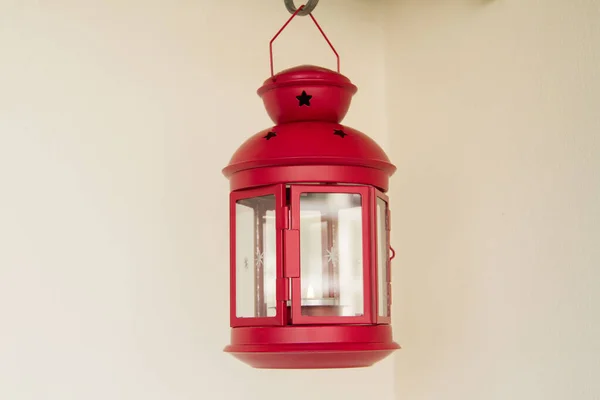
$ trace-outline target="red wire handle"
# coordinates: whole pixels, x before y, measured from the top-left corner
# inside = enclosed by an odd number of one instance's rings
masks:
[[[392,254],[390,258],[390,262],[396,257],[396,253],[394,249],[390,246],[390,251],[391,249]]]
[[[291,21],[304,7],[304,5],[300,6],[280,29],[271,40],[269,44],[270,60],[271,77],[273,78],[274,74],[273,57],[272,44]],[[325,33],[312,14],[311,12],[309,15],[316,26],[336,56],[337,60],[337,72],[340,73],[340,59],[339,55]]]

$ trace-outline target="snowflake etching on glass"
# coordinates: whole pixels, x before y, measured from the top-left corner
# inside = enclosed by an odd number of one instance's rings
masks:
[[[334,243],[330,249],[326,251],[326,257],[328,262],[330,262],[333,266],[337,266],[338,260],[339,260],[339,256],[337,248]]]
[[[261,253],[259,249],[257,247],[256,252],[255,260],[256,260],[255,265],[257,269],[263,266],[264,253]]]

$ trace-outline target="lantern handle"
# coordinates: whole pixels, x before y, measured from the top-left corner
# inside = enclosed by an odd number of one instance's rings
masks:
[[[396,257],[396,253],[394,249],[391,246],[389,247],[392,253],[391,257],[390,258],[390,262]]]
[[[270,61],[271,77],[274,78],[273,53],[272,46],[274,42],[281,33],[287,26],[295,16],[299,14],[300,11],[304,9],[305,5],[301,5],[303,6],[298,7],[291,17],[287,21],[279,30],[271,40],[269,44]],[[340,73],[340,59],[339,55],[334,47],[315,18],[312,13],[308,13],[308,14],[336,56],[337,62],[337,72]]]

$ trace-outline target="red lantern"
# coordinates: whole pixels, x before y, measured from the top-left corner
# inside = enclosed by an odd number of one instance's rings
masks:
[[[357,88],[344,76],[337,72],[314,66],[298,66],[273,75],[273,64],[271,55],[271,76],[258,91],[269,115],[276,125],[252,136],[236,151],[223,173],[230,181],[230,254],[231,344],[224,350],[255,368],[341,368],[370,366],[400,347],[393,341],[390,317],[391,293],[390,263],[393,252],[389,244],[390,216],[387,197],[388,181],[395,169],[382,149],[367,135],[340,123],[346,114]],[[313,16],[309,14],[333,50],[338,55]],[[275,36],[271,43],[302,8],[301,6]]]

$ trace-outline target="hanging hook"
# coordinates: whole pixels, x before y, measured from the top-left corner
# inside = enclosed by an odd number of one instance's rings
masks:
[[[319,0],[308,0],[306,4],[302,6],[300,12],[296,15],[302,16],[310,15],[317,5]],[[284,3],[288,11],[292,14],[296,13],[297,9],[295,5],[293,0],[284,0]]]

